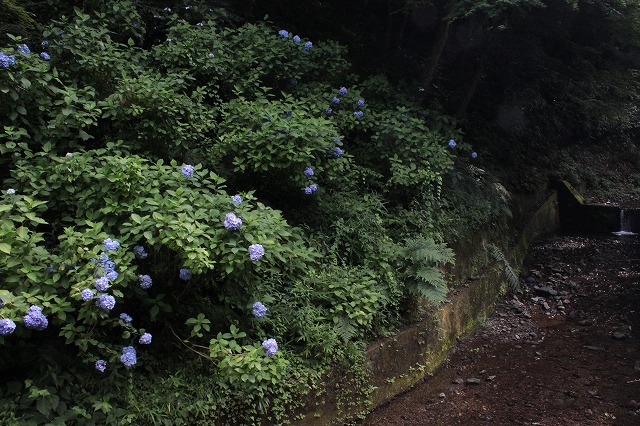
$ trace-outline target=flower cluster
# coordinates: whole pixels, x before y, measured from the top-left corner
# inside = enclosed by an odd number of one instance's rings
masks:
[[[114,297],[112,295],[106,294],[101,294],[96,301],[96,306],[97,306],[102,309],[106,310],[110,310],[114,308],[116,302]]]
[[[224,222],[224,225],[227,230],[238,230],[242,224],[242,219],[236,216],[235,214],[231,212],[226,214]]]
[[[193,177],[194,173],[194,167],[190,165],[183,165],[181,169],[181,172],[183,176],[189,178]]]
[[[288,31],[284,30],[280,30],[278,33],[281,37],[286,38],[290,37],[289,36],[289,35]]]
[[[312,184],[307,187],[304,188],[304,191],[306,195],[310,195],[316,191],[318,187],[317,186],[316,184]]]
[[[307,167],[303,172],[305,176],[309,177],[314,176],[314,172],[312,168],[311,167]]]
[[[147,258],[148,254],[145,250],[146,249],[142,246],[136,245],[133,249],[135,255],[137,259],[143,260]]]
[[[232,202],[236,204],[236,205],[240,205],[242,202],[242,198],[240,196],[236,195],[231,197]]]
[[[50,59],[51,59],[49,54],[45,52],[41,52],[43,53],[40,53],[40,57],[44,60],[46,61],[50,61]]]
[[[471,153],[471,158],[475,159],[475,157],[476,159],[478,155],[475,151]]]
[[[87,288],[88,289],[84,289],[81,293],[81,297],[83,301],[88,301],[92,299],[95,295],[95,294],[92,290]]]
[[[117,250],[120,246],[120,244],[117,240],[113,240],[110,238],[106,238],[103,243],[107,251],[113,251]]]
[[[258,261],[263,257],[265,252],[263,246],[259,244],[253,244],[249,246],[249,254],[251,261]]]
[[[339,90],[339,94],[343,96],[347,94],[348,92],[347,88],[345,87],[341,87]]]
[[[26,328],[28,328],[41,331],[48,327],[48,319],[43,315],[40,307],[34,305],[29,308],[26,315],[24,317],[24,324]]]
[[[354,117],[356,117],[358,119],[362,119],[364,115],[363,111],[357,111],[353,113]]]
[[[150,276],[148,275],[139,275],[139,279],[140,287],[143,289],[147,289],[151,287],[152,285],[152,280]]]
[[[342,149],[339,147],[335,147],[334,151],[332,153],[333,156],[337,158],[341,156],[343,153]]]
[[[106,276],[102,276],[104,277],[97,278],[95,282],[95,286],[98,291],[103,292],[107,290],[109,286],[109,280]]]
[[[152,340],[152,335],[149,333],[145,333],[139,338],[139,342],[140,344],[144,344],[146,345],[151,344]]]
[[[7,55],[2,52],[0,52],[0,67],[5,68],[7,68],[15,64],[15,57],[12,55]]]
[[[21,44],[17,46],[17,51],[23,54],[28,55],[32,52],[30,51],[29,47],[25,44]]]
[[[252,305],[252,309],[253,315],[257,318],[261,318],[266,314],[267,310],[268,310],[266,306],[261,303],[261,302],[257,301]]]
[[[10,334],[15,330],[16,326],[15,322],[10,319],[6,318],[0,320],[0,334],[1,336],[5,336]]]
[[[100,372],[104,372],[106,369],[107,362],[105,360],[99,359],[101,360],[96,361],[95,366],[96,370]]]
[[[262,342],[262,346],[266,351],[266,355],[270,357],[271,357],[277,353],[278,347],[276,340],[272,338],[271,338]]]
[[[120,315],[120,319],[123,320],[126,325],[130,325],[133,320],[131,316],[125,313],[121,313]]]
[[[449,147],[451,148],[455,148],[457,144],[456,144],[455,140],[451,139],[448,144]]]
[[[191,279],[192,275],[191,271],[187,268],[181,268],[179,272],[179,276],[181,280],[187,281]]]
[[[136,364],[137,362],[137,357],[135,348],[131,346],[127,346],[122,349],[122,354],[120,358],[120,360],[126,367],[130,367]]]

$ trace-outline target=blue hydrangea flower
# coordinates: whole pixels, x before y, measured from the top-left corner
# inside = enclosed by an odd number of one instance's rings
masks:
[[[44,50],[45,49],[47,48],[49,44],[48,39],[47,41],[46,39],[41,41],[41,46]]]
[[[334,151],[332,153],[333,156],[337,158],[341,156],[343,153],[342,149],[340,147],[336,147]]]
[[[15,195],[16,191],[14,190],[16,189],[10,188],[9,189],[8,188],[6,192],[7,194],[8,195]]]
[[[28,328],[38,330],[44,330],[48,325],[48,319],[43,315],[40,307],[34,305],[29,308],[26,315],[23,318],[25,327]]]
[[[215,54],[213,53],[209,53],[208,56],[209,58],[213,59],[215,56]]]
[[[327,108],[325,111],[325,112],[327,115],[331,115],[333,112],[334,111],[330,108]]]
[[[305,43],[304,48],[305,51],[309,51],[311,50],[313,45],[312,42],[309,41]]]
[[[127,325],[131,324],[132,320],[133,320],[131,316],[125,313],[121,313],[119,317],[120,319],[124,321],[126,325]]]
[[[249,251],[250,259],[253,261],[258,261],[263,257],[265,252],[263,246],[259,244],[253,244],[249,246]]]
[[[91,300],[94,296],[95,294],[92,290],[87,288],[88,289],[84,289],[81,293],[81,297],[83,301],[87,301]]]
[[[111,270],[105,274],[105,277],[110,281],[115,281],[118,277],[119,274],[115,270]]]
[[[140,26],[141,25],[137,22],[134,22],[132,25],[132,26],[134,29],[138,29]]]
[[[188,178],[189,178],[193,177],[194,171],[194,167],[190,165],[183,165],[181,171],[182,175]]]
[[[152,335],[149,333],[144,333],[139,339],[139,343],[142,344],[147,344],[145,345],[151,344],[152,340]]]
[[[310,187],[306,187],[305,186],[304,191],[306,195],[311,195],[313,192]]]
[[[337,97],[333,97],[331,101],[331,102],[335,104],[339,104],[340,103],[340,99]]]
[[[46,61],[50,61],[50,55],[46,52],[41,52],[39,56],[44,60]]]
[[[15,57],[12,55],[7,55],[2,52],[0,52],[0,67],[5,68],[7,68],[15,64]]]
[[[299,36],[297,35],[293,37],[293,41],[296,43],[299,43],[301,40]]]
[[[312,168],[311,167],[307,167],[303,172],[305,176],[309,177],[314,176],[314,172]]]
[[[120,244],[117,240],[113,240],[110,238],[106,238],[103,243],[105,247],[106,250],[109,251],[113,250],[113,251],[117,250],[120,246]]]
[[[191,271],[187,268],[181,268],[179,272],[179,275],[180,279],[187,281],[191,279],[192,275]]]
[[[240,196],[236,195],[235,195],[231,197],[232,202],[238,205],[240,205],[242,202],[242,198]]]
[[[0,319],[0,335],[5,336],[10,334],[15,330],[16,326],[15,322],[10,319],[6,318],[2,319]]]
[[[152,285],[152,280],[150,276],[148,275],[139,275],[139,277],[140,287],[143,289],[147,289],[151,287]]]
[[[365,105],[365,101],[363,99],[359,99],[357,102],[357,106],[361,108]]]
[[[238,217],[233,213],[231,212],[232,213],[227,213],[225,217],[224,224],[225,228],[229,230],[235,230],[239,229],[242,224],[242,219]]]
[[[101,294],[98,298],[96,302],[96,306],[100,307],[102,309],[106,310],[110,310],[114,308],[116,302],[114,297],[110,295],[106,294]]]
[[[339,90],[339,94],[343,96],[347,94],[348,92],[347,88],[345,87],[341,87]]]
[[[365,114],[361,111],[357,111],[352,114],[358,119],[362,119],[364,115]]]
[[[106,291],[109,287],[109,279],[106,277],[99,277],[101,278],[97,278],[95,282],[95,286],[98,291],[102,292]]]
[[[456,143],[452,138],[447,145],[451,148],[455,148],[457,144]]]
[[[131,367],[137,363],[136,349],[131,346],[128,346],[123,348],[121,358],[120,356],[120,361],[127,367]]]
[[[270,357],[272,357],[277,352],[278,348],[278,346],[276,340],[272,338],[271,338],[262,342],[262,346],[266,351],[266,355]]]
[[[101,360],[96,361],[95,366],[96,370],[100,372],[104,372],[106,369],[107,362],[105,360],[99,359]]]
[[[30,51],[29,47],[25,44],[21,44],[17,46],[17,51],[23,54],[28,55],[32,52]]]
[[[253,315],[257,318],[261,318],[266,314],[267,310],[268,310],[266,306],[261,303],[261,302],[257,301],[252,305],[252,309]]]
[[[335,144],[339,144],[341,141],[339,137],[337,137],[333,139],[333,143]]]
[[[478,155],[475,151],[471,153],[471,158],[475,159],[475,157],[476,159]]]
[[[308,187],[313,191],[311,192],[315,192],[316,191],[318,187],[317,188],[317,184],[312,184]]]
[[[133,250],[136,257],[137,258],[143,260],[147,258],[148,254],[143,246],[138,245],[133,248]]]
[[[288,31],[284,30],[280,30],[278,33],[281,37],[286,38],[290,37],[289,36],[289,35]]]

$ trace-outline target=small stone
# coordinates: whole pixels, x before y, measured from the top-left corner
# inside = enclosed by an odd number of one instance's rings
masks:
[[[490,375],[492,376],[489,376],[485,379],[490,382],[491,382],[495,379],[496,375]]]
[[[605,350],[605,348],[597,346],[587,345],[586,344],[585,348],[592,351],[600,352],[604,352]]]
[[[535,286],[534,289],[537,293],[542,295],[545,296],[556,296],[558,295],[558,291],[547,286],[539,287]]]
[[[537,282],[535,278],[536,277],[531,276],[527,276],[529,277],[526,277],[525,282],[529,284],[533,284]]]
[[[461,378],[456,378],[451,382],[454,384],[463,384],[464,382],[465,381]]]
[[[545,310],[549,310],[550,308],[550,307],[547,302],[543,302],[543,304],[542,305]]]
[[[583,320],[578,322],[578,325],[585,326],[589,326],[593,324],[593,322],[589,320]]]
[[[446,396],[444,392],[440,393],[439,396],[438,394],[439,398],[444,399]]]
[[[477,378],[470,378],[466,380],[466,384],[471,385],[479,385],[481,384],[481,380]]]
[[[637,410],[640,409],[640,403],[634,400],[631,400],[627,405],[629,409],[633,410]]]
[[[619,332],[614,332],[612,335],[613,338],[617,340],[622,340],[627,338],[627,335],[623,333]]]

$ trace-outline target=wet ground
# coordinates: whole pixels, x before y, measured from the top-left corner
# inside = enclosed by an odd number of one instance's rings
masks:
[[[499,303],[495,312],[475,334],[461,341],[448,361],[430,378],[371,414],[359,424],[368,426],[405,425],[640,425],[640,241],[639,237],[591,236],[554,236],[533,245],[522,275],[522,293],[509,297]]]

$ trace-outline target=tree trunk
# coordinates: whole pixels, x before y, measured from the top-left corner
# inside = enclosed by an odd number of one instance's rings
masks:
[[[451,23],[451,19],[450,15],[456,3],[456,0],[448,0],[443,9],[443,14],[437,33],[436,38],[427,61],[427,66],[421,80],[422,86],[428,92],[435,75],[441,56],[449,36],[449,30]]]
[[[455,117],[462,117],[466,111],[478,87],[483,75],[484,69],[484,62],[481,58],[476,69],[476,71],[464,97],[460,103],[457,110]]]

